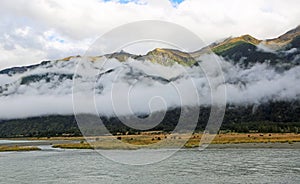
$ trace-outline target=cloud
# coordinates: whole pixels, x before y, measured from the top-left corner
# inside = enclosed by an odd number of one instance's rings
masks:
[[[275,50],[272,49],[268,47],[263,43],[261,43],[257,45],[257,51],[265,52],[270,53],[275,53]]]
[[[142,61],[130,59],[126,62],[120,62],[112,58],[106,62],[100,58],[94,62],[85,61],[81,62],[79,58],[74,58],[69,61],[54,61],[41,65],[37,68],[22,73],[9,76],[5,74],[0,75],[0,119],[20,118],[52,114],[61,114],[66,115],[73,114],[72,91],[76,112],[84,113],[98,113],[109,116],[133,114],[141,114],[183,106],[195,106],[200,104],[206,106],[211,104],[211,89],[215,89],[214,93],[217,100],[221,99],[225,92],[220,90],[225,84],[227,89],[226,96],[227,103],[238,105],[259,104],[269,101],[286,100],[284,101],[298,100],[300,95],[300,86],[298,85],[300,76],[300,65],[285,71],[279,71],[270,65],[258,63],[247,69],[237,66],[214,55],[205,55],[200,58],[200,66],[187,67],[177,64],[170,66],[164,66],[147,61]],[[76,66],[83,69],[83,71],[77,69],[78,75],[73,85],[72,77]],[[219,61],[222,72],[214,65],[215,61]],[[219,79],[224,75],[225,83]]]
[[[248,33],[261,39],[275,37],[299,25],[300,15],[298,8],[300,4],[299,0],[267,0],[263,1],[259,0],[249,1],[227,0],[222,1],[210,0],[186,0],[175,6],[168,0],[141,0],[129,1],[126,3],[120,3],[120,1],[106,1],[92,0],[88,1],[72,0],[54,0],[48,1],[34,0],[29,3],[24,0],[16,0],[12,1],[0,1],[0,38],[1,42],[0,47],[0,68],[39,62],[45,59],[56,59],[72,55],[84,54],[85,51],[96,38],[115,27],[134,21],[154,19],[173,22],[181,25],[189,29],[194,32],[207,43],[230,36],[237,36]]]

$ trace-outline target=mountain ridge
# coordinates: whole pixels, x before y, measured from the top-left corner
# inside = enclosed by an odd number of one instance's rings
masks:
[[[196,63],[195,59],[205,54],[214,53],[218,55],[237,62],[242,58],[230,56],[230,50],[237,48],[251,50],[256,54],[260,44],[265,47],[269,49],[269,52],[283,51],[287,46],[297,38],[300,37],[300,25],[293,29],[290,30],[276,38],[263,40],[256,39],[256,38],[248,34],[242,35],[238,37],[230,37],[220,42],[215,42],[194,52],[184,52],[176,49],[160,48],[156,48],[150,51],[144,55],[139,55],[133,54],[123,51],[107,54],[100,56],[91,56],[91,61],[93,61],[103,57],[110,59],[114,58],[121,62],[123,62],[130,58],[140,60],[148,60],[155,63],[156,62],[160,64],[167,65],[171,65],[177,63],[186,66],[191,66]],[[8,71],[21,72],[36,66],[39,64],[24,66],[16,67],[12,67],[1,70],[0,74],[7,73]],[[269,54],[270,59],[265,57],[261,62],[272,59],[282,60],[285,58],[279,58],[281,57],[274,54]],[[68,61],[74,58],[79,58],[82,56],[78,55],[76,56],[71,56],[61,59],[55,61]],[[48,61],[42,61],[41,64]]]

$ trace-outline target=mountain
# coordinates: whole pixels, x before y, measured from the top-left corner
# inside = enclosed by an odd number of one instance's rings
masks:
[[[262,40],[257,40],[257,39],[249,35],[243,35],[243,36],[232,38],[225,39],[223,42],[219,43],[214,43],[209,46],[212,51],[217,54],[221,54],[233,48],[242,44],[250,44],[255,46],[262,42],[260,41]]]
[[[148,52],[145,56],[141,56],[131,55],[127,53],[125,58],[131,58],[143,60],[145,59],[165,65],[171,65],[175,63],[178,63],[185,66],[190,66],[196,63],[195,59],[201,56],[212,52],[218,55],[223,57],[227,60],[230,60],[235,63],[238,63],[242,66],[246,67],[253,64],[258,63],[270,62],[270,64],[275,65],[285,63],[287,68],[293,65],[299,65],[300,62],[298,57],[300,48],[300,25],[296,28],[282,35],[277,38],[265,40],[260,40],[255,38],[250,35],[243,35],[239,37],[231,37],[219,42],[212,43],[212,44],[197,51],[189,53],[185,53],[178,50],[170,49],[161,49],[157,48],[152,51]],[[111,54],[110,58],[114,57],[118,59],[117,55]],[[120,61],[124,61],[124,59],[119,59]]]
[[[104,57],[111,59],[116,59],[121,62],[123,62],[130,58],[140,60],[147,60],[164,65],[171,65],[175,63],[178,63],[185,66],[191,66],[196,63],[195,59],[205,54],[208,54],[212,52],[236,63],[239,63],[246,66],[250,63],[262,62],[271,62],[271,64],[282,63],[298,65],[300,63],[298,56],[300,48],[300,24],[299,26],[274,39],[262,40],[257,39],[248,34],[237,37],[230,37],[220,42],[213,43],[197,51],[188,53],[173,49],[157,48],[149,52],[145,55],[136,55],[128,53],[122,50],[122,51],[101,56],[90,57],[94,60]],[[23,72],[40,65],[38,64],[29,66],[11,68],[0,71],[0,74],[11,73],[18,73]],[[56,61],[68,61],[73,58],[80,58],[80,56],[72,56]],[[45,61],[39,64],[42,65],[50,61]]]
[[[30,136],[43,136],[67,133],[78,135],[79,131],[74,122],[72,101],[77,94],[82,105],[76,109],[81,113],[89,113],[86,103],[89,99],[84,94],[92,92],[97,112],[114,133],[122,131],[136,131],[124,126],[118,118],[131,119],[135,116],[147,118],[150,112],[160,113],[165,107],[167,111],[166,116],[153,130],[160,130],[169,131],[177,124],[181,107],[187,107],[191,113],[196,106],[203,108],[199,116],[198,130],[203,130],[209,113],[209,108],[212,102],[211,89],[215,89],[217,94],[222,94],[222,86],[226,86],[226,111],[223,128],[239,131],[250,130],[285,132],[293,131],[300,126],[300,88],[299,84],[300,72],[300,26],[276,38],[268,40],[259,40],[249,35],[225,39],[193,52],[188,53],[173,49],[157,48],[144,55],[136,55],[122,51],[104,55],[83,57],[79,56],[72,56],[57,60],[45,61],[35,65],[11,68],[0,71],[0,133],[0,137],[21,135]],[[164,99],[164,104],[156,103],[153,99],[158,96]],[[125,104],[131,104],[130,112]],[[111,104],[112,100],[117,104]],[[126,99],[131,102],[127,103]]]
[[[271,39],[266,40],[265,43],[269,47],[273,48],[277,50],[278,50],[292,43],[293,42],[295,42],[295,39],[299,39],[300,33],[300,25],[294,29],[291,30],[282,35],[277,38]]]
[[[196,52],[192,53],[195,56],[200,56],[203,54],[211,52],[211,51],[218,55],[223,57],[228,60],[245,67],[251,66],[256,63],[264,63],[268,62],[273,65],[281,65],[281,67],[284,62],[285,67],[289,67],[300,64],[299,56],[300,44],[299,46],[300,25],[296,28],[282,35],[277,38],[266,40],[259,40],[249,35],[245,35],[238,37],[228,38],[221,42],[217,42],[210,45]]]
[[[175,63],[182,64],[180,65],[186,66],[190,66],[197,62],[196,61],[189,53],[186,53],[178,50],[172,49],[161,49],[157,48],[152,51],[148,52],[146,55],[141,57],[140,59],[144,60],[148,60],[152,62],[161,64],[166,65],[171,65]]]

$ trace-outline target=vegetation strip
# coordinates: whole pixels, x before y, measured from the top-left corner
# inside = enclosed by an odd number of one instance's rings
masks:
[[[40,150],[40,148],[33,146],[0,146],[0,152],[16,151],[36,151]]]
[[[171,136],[166,134],[161,134],[157,135],[131,135],[114,137],[112,136],[105,136],[89,138],[90,141],[87,142],[83,141],[75,143],[56,144],[52,147],[58,148],[71,149],[130,149],[151,148],[155,149],[162,148],[174,148],[179,146],[184,145],[184,148],[190,148],[199,147],[202,134],[194,134],[190,139],[188,135],[183,134],[179,134]],[[272,134],[270,133],[266,134],[217,134],[211,144],[233,144],[256,143],[287,143],[292,144],[295,142],[300,142],[300,134],[288,133],[290,134]]]

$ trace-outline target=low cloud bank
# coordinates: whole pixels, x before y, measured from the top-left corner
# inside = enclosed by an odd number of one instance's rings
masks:
[[[74,58],[69,61],[54,61],[25,72],[10,75],[4,74],[0,75],[0,119],[21,118],[54,114],[68,115],[73,113],[73,97],[76,104],[76,112],[91,113],[91,107],[93,107],[92,113],[97,113],[108,116],[132,114],[140,114],[177,107],[184,105],[211,105],[211,89],[222,97],[222,87],[226,86],[226,101],[230,104],[242,105],[263,103],[269,101],[283,100],[287,101],[294,100],[299,100],[300,94],[299,80],[300,76],[300,66],[296,66],[288,70],[278,71],[270,65],[258,63],[247,69],[240,67],[213,55],[205,55],[200,58],[200,66],[184,67],[178,64],[171,66],[164,66],[146,61],[139,61],[132,59],[122,63],[114,59],[105,62],[100,58],[93,62],[87,61],[83,62],[78,58]],[[77,70],[75,84],[72,78],[77,66]],[[222,72],[218,71],[218,67],[222,68]],[[82,70],[78,71],[78,65]],[[226,82],[222,81],[223,76]]]

